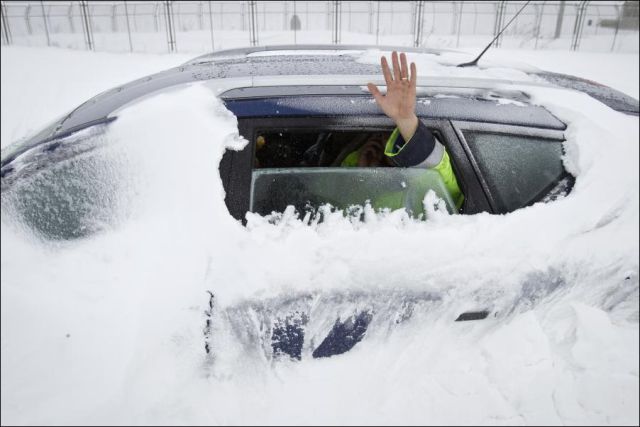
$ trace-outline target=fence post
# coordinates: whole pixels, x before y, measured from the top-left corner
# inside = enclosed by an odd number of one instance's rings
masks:
[[[211,1],[209,1],[208,4],[209,11],[210,31],[211,38],[212,52],[215,50],[214,44],[213,27],[213,22],[211,5]]]
[[[70,4],[67,12],[70,28],[72,33],[75,33],[75,26],[73,20],[73,13],[72,15],[73,9],[73,4]]]
[[[6,44],[10,45],[12,41],[8,18],[7,13],[6,6],[3,1],[0,6],[2,29],[2,36]]]
[[[94,45],[93,40],[92,29],[89,11],[87,1],[81,1],[80,4],[81,11],[83,23],[83,31],[86,37],[86,45],[89,50],[94,50]]]
[[[460,9],[459,11],[458,22],[457,27],[458,25],[457,32],[457,38],[456,47],[459,47],[459,43],[461,30],[461,21],[463,13],[463,2],[459,2]]]
[[[340,1],[336,1],[337,7],[337,18],[336,34],[337,44],[341,44],[341,39],[342,19],[342,2]]]
[[[554,39],[558,39],[561,35],[562,26],[564,17],[565,4],[564,0],[560,2],[556,23],[556,27],[554,37]]]
[[[501,1],[497,7],[496,18],[494,28],[494,36],[498,34],[502,27],[504,19],[504,12],[506,1]],[[499,36],[494,43],[494,47],[499,47],[501,43],[502,36]]]
[[[250,33],[250,42],[251,46],[258,46],[258,33],[257,28],[258,22],[256,2],[254,1],[249,1],[249,11],[250,29],[249,27]]]
[[[85,44],[88,49],[87,41],[86,30],[84,16],[83,0],[79,2],[80,11],[81,27]]]
[[[576,51],[578,49],[581,41],[584,29],[584,25],[586,17],[586,12],[590,1],[584,1],[583,4],[582,14],[581,19],[578,36],[576,47]]]
[[[50,38],[49,33],[47,20],[44,7],[43,1],[41,0],[40,2],[44,25],[46,37],[47,39],[47,46],[50,46]]]
[[[327,26],[326,29],[328,30],[332,30],[332,17],[331,6],[331,2],[327,1],[326,4],[326,22]]]
[[[117,4],[113,4],[112,7],[112,32],[117,32],[117,27],[116,8]]]
[[[155,3],[154,8],[154,23],[155,31],[158,32],[159,32],[158,13],[159,3]]]
[[[456,34],[457,30],[456,26],[458,21],[458,10],[456,2],[452,2],[451,4],[452,10],[451,19],[452,17],[451,26],[451,35],[452,35]],[[434,15],[434,20],[435,18],[435,13]]]
[[[241,3],[241,30],[244,31],[246,30],[245,22],[246,20],[246,12],[245,10],[246,2]],[[221,24],[221,29],[224,30],[224,16],[223,7],[224,3],[220,3],[220,8]]]
[[[289,27],[287,18],[288,12],[288,2],[285,1],[283,4],[283,31],[287,31],[289,30],[288,26]],[[266,8],[264,12],[266,16]]]
[[[574,25],[573,38],[571,48],[573,50],[577,50],[579,46],[583,27],[586,8],[588,1],[585,0],[580,3],[576,16],[576,19]]]
[[[536,11],[536,41],[533,47],[534,49],[538,49],[538,40],[540,37],[540,26],[542,26],[542,18],[544,14],[544,1],[541,6],[539,10],[537,5],[535,5]]]
[[[258,11],[256,7],[256,2],[252,0],[251,5],[251,20],[252,36],[251,43],[254,47],[258,45],[258,37],[257,33],[258,25]]]
[[[332,39],[333,44],[340,44],[341,16],[341,2],[337,0],[333,2],[334,7],[333,8],[334,13],[333,14],[333,34]]]
[[[337,18],[336,7],[336,0],[332,1],[329,7],[331,29],[332,33],[332,39],[331,41],[334,45],[336,42],[335,40],[336,36],[335,31]]]
[[[422,39],[423,27],[423,20],[422,18],[424,5],[424,1],[417,1],[414,10],[414,23],[415,21],[414,29],[415,27],[414,34],[414,40],[413,47],[419,47],[421,43]]]
[[[128,11],[128,6],[126,1],[123,1],[125,9],[125,13],[127,26],[128,35],[130,50],[130,52],[133,52],[132,43],[131,33],[129,16]]]
[[[376,29],[376,45],[379,45],[379,40],[380,20],[380,0],[378,0],[377,3],[377,17],[376,22],[377,20]]]
[[[577,7],[575,20],[573,29],[572,38],[570,49],[572,50],[576,50],[575,46],[577,42],[577,35],[579,23],[580,22],[581,10],[582,3],[580,3]]]
[[[622,6],[616,5],[617,15],[616,27],[612,44],[611,49],[612,53],[614,50],[616,41],[619,30],[620,22],[622,18]]]
[[[32,28],[30,20],[30,18],[31,4],[28,4],[25,9],[25,14],[24,16],[27,29],[29,35],[32,35]]]
[[[137,26],[136,15],[137,15],[136,10],[136,6],[135,4],[131,5],[133,6],[133,30],[134,32],[138,32]]]
[[[476,33],[477,23],[477,19],[478,13],[477,6],[474,2],[474,23],[473,30],[472,34],[475,35]]]
[[[172,44],[170,38],[169,26],[167,5],[167,1],[165,0],[164,3],[165,8],[164,12],[165,24],[165,33],[167,40],[167,42],[168,52],[171,53]]]
[[[172,2],[169,0],[165,1],[166,32],[167,36],[168,48],[169,52],[175,52],[177,49],[175,37],[175,32],[174,27]]]
[[[297,17],[297,9],[296,0],[294,0],[293,3],[293,16]],[[294,24],[294,45],[297,44],[297,25]]]

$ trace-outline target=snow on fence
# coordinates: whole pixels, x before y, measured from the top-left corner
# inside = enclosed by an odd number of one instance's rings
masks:
[[[199,52],[251,45],[328,43],[397,45],[440,48],[481,47],[491,40],[525,2],[519,1],[205,1],[119,1],[2,1],[2,44],[7,45],[53,46],[104,51],[169,52]],[[495,43],[496,47],[631,52],[638,52],[638,1],[532,1],[508,29]]]

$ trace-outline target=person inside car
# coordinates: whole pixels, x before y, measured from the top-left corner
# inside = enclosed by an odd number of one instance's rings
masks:
[[[367,134],[361,134],[349,141],[343,141],[340,137],[329,132],[321,133],[316,141],[300,157],[291,151],[293,144],[275,142],[267,144],[264,136],[258,136],[255,149],[259,151],[268,146],[277,153],[279,167],[309,166],[336,167],[405,167],[433,169],[439,173],[457,209],[461,208],[464,198],[451,164],[446,148],[418,118],[415,112],[416,104],[416,82],[417,76],[416,65],[412,62],[409,73],[406,54],[394,52],[392,54],[393,74],[385,56],[381,56],[381,65],[387,88],[386,94],[382,94],[376,85],[369,83],[368,88],[378,105],[386,115],[395,122],[396,128],[391,132],[378,132]],[[256,167],[266,166],[261,164],[256,156]],[[397,202],[386,207],[398,208]],[[337,143],[340,147],[339,152],[333,150]],[[387,202],[393,198],[387,197]]]
[[[387,116],[395,122],[396,127],[384,144],[381,134],[373,134],[359,149],[348,154],[341,162],[341,166],[373,167],[380,166],[414,167],[434,169],[440,174],[458,209],[462,206],[464,196],[459,186],[448,154],[443,144],[438,141],[433,134],[415,114],[416,100],[416,86],[417,72],[415,63],[411,63],[409,70],[405,53],[398,54],[395,50],[392,54],[393,74],[385,56],[381,56],[381,65],[387,89],[384,96],[375,84],[371,83],[367,85],[377,104]]]

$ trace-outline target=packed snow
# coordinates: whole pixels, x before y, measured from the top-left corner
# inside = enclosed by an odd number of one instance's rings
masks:
[[[2,424],[583,424],[638,425],[639,305],[639,203],[638,118],[619,114],[582,93],[544,88],[526,88],[533,100],[567,123],[564,165],[577,179],[568,197],[503,215],[431,215],[428,221],[411,220],[404,212],[366,213],[364,223],[335,212],[319,223],[302,220],[289,211],[274,218],[249,215],[246,228],[228,215],[217,167],[225,149],[239,150],[246,142],[238,134],[236,118],[216,99],[216,82],[193,84],[157,94],[123,108],[103,136],[109,143],[100,154],[114,161],[123,214],[101,234],[67,243],[44,242],[23,229],[3,206],[1,274]],[[416,316],[392,331],[372,333],[349,352],[326,359],[268,361],[251,355],[232,331],[220,329],[212,337],[216,360],[205,354],[203,331],[209,290],[216,294],[216,308],[304,293],[358,292],[373,296],[394,292],[434,292],[445,295],[445,302],[435,313]],[[42,70],[38,50],[2,47],[2,148],[85,99],[73,66],[86,67],[83,75],[99,92],[120,78],[127,79],[184,61],[182,57],[133,55],[124,60],[113,55],[41,50],[42,54],[68,61]],[[455,323],[452,316],[490,300],[500,315],[480,321]],[[91,71],[83,56],[97,62]]]
[[[97,94],[119,85],[181,64],[192,58],[193,55],[116,54],[110,53],[93,53],[53,48],[30,48],[8,47],[3,45],[0,52],[2,65],[1,86],[2,93],[0,114],[2,147],[40,129]]]

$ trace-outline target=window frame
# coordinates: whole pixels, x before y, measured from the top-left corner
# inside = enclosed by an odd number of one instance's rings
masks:
[[[365,115],[367,116],[297,117],[257,117],[238,118],[239,133],[249,141],[248,145],[240,151],[226,150],[220,165],[221,177],[226,194],[225,199],[226,206],[233,217],[246,223],[245,215],[249,210],[252,174],[255,152],[255,137],[257,132],[271,129],[286,131],[296,130],[305,131],[331,130],[354,131],[366,129],[368,131],[385,131],[396,126],[387,116],[377,115]],[[452,164],[465,198],[463,213],[468,214],[490,211],[491,207],[474,170],[449,120],[445,119],[432,119],[428,117],[418,116],[426,125],[438,133],[449,152]]]
[[[491,212],[495,214],[501,214],[513,211],[503,211],[498,208],[498,204],[474,155],[464,135],[465,131],[500,134],[518,137],[535,137],[557,141],[563,143],[566,139],[563,131],[549,128],[541,128],[493,123],[452,120],[451,124],[463,150],[467,157],[475,173],[483,191],[491,207]],[[541,200],[544,196],[535,198],[529,205]],[[565,168],[565,173],[561,177],[565,177],[568,173]],[[526,206],[521,206],[513,210],[521,209]]]

